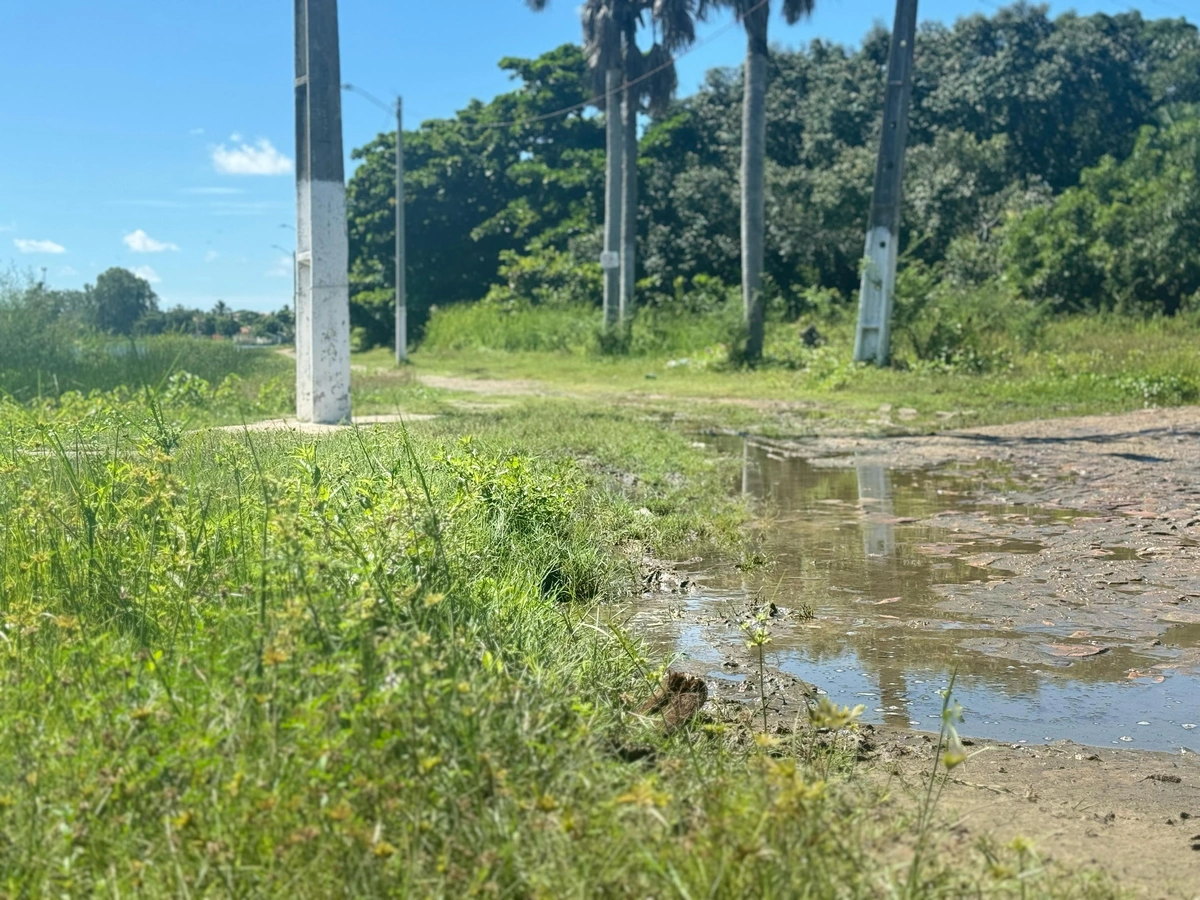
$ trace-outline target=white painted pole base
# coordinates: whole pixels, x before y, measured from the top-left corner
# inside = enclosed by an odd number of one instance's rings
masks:
[[[298,279],[296,305],[297,419],[304,423],[336,424],[349,421],[351,414],[350,389],[350,357],[348,285],[348,241],[344,184],[340,182],[310,181],[300,183],[298,193],[299,245],[302,249],[297,258]]]
[[[856,464],[856,468],[860,506],[868,512],[863,529],[863,539],[864,553],[868,559],[884,559],[894,557],[896,550],[895,530],[893,525],[885,523],[892,521],[893,512],[892,489],[889,473],[882,465]]]
[[[890,331],[897,263],[898,238],[885,227],[875,227],[868,232],[865,251],[865,261],[860,289],[860,303],[854,353],[855,361],[870,361],[880,365],[887,364],[890,341]]]

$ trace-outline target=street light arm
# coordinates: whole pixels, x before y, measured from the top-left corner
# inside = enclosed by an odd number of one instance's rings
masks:
[[[349,83],[341,84],[342,89],[348,92],[356,93],[383,110],[390,113],[395,113],[395,107],[387,104],[380,100],[372,94],[363,89]]]

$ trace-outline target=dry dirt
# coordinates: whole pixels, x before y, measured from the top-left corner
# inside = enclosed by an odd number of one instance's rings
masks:
[[[1011,614],[1060,616],[1068,609],[1074,625],[1092,632],[1096,641],[1153,642],[1165,624],[1200,624],[1200,438],[1200,407],[1005,425],[929,436],[883,440],[837,438],[808,441],[806,451],[818,455],[849,452],[895,465],[924,465],[981,459],[1007,464],[1023,484],[1020,497],[1038,505],[1086,511],[1095,515],[1075,520],[1062,539],[1037,555],[1000,556],[995,563],[1018,573],[995,589],[1009,594]],[[965,765],[949,788],[944,802],[958,817],[963,841],[986,833],[1005,840],[1019,833],[1030,837],[1045,856],[1067,863],[1097,865],[1145,897],[1200,897],[1200,756],[1090,748],[1061,742],[1046,746],[992,745]],[[877,747],[878,772],[895,772],[910,785],[929,769],[933,745],[928,734],[895,731]],[[1115,561],[1093,553],[1109,545],[1135,548],[1136,558]],[[1049,590],[1031,591],[1033,580],[1048,576]],[[1119,622],[1101,611],[1115,607],[1126,611]],[[1196,666],[1195,649],[1174,664]],[[1052,592],[1054,611],[1037,604]],[[1006,536],[1021,538],[1017,523]]]
[[[1200,625],[1200,407],[1024,423],[900,438],[821,437],[795,442],[771,442],[779,453],[801,455],[817,465],[879,464],[900,469],[955,464],[996,466],[1012,480],[998,504],[1064,511],[1054,528],[1020,515],[983,515],[967,510],[940,525],[1006,541],[1038,541],[1043,549],[1036,553],[995,553],[971,563],[1009,573],[974,584],[938,586],[941,613],[989,618],[1011,635],[1030,625],[1062,629],[1075,646],[1153,655],[1167,627]],[[986,836],[1005,842],[1020,834],[1032,840],[1041,857],[1069,866],[1094,866],[1112,874],[1120,884],[1145,897],[1200,898],[1200,755],[1088,747],[1064,741],[1038,746],[977,741],[970,749],[984,751],[956,770],[943,800],[942,814],[953,825],[951,841],[967,849]],[[933,761],[935,736],[917,731],[875,727],[867,778],[885,780],[895,803],[910,802]],[[768,673],[766,683],[774,710],[772,729],[795,721],[810,687],[782,673]],[[732,667],[749,677],[713,682],[710,693],[719,705],[758,696],[749,652]],[[1161,666],[1128,676],[1161,680],[1162,670],[1195,671],[1200,664],[1200,650],[1193,646],[1164,657]],[[974,650],[1013,660],[1027,659],[1030,649],[1019,641]],[[659,578],[668,612],[678,617],[681,578]],[[1195,697],[1196,719],[1200,719],[1200,696]]]
[[[950,824],[951,842],[966,851],[983,836],[1005,843],[1019,835],[1031,839],[1040,858],[1072,868],[1083,865],[1110,873],[1118,884],[1146,898],[1200,898],[1200,756],[1093,748],[1062,741],[1043,746],[1012,745],[976,742],[967,750],[979,752],[953,772],[942,799],[942,819]],[[876,742],[868,777],[889,782],[894,803],[913,803],[922,794],[933,757],[936,735],[907,731],[887,731]]]
[[[351,425],[302,422],[294,418],[281,418],[262,420],[242,425],[219,426],[211,430],[231,432],[241,432],[245,430],[253,432],[264,432],[287,431],[303,434],[330,434],[355,426],[363,427],[375,425],[398,424],[402,422],[425,421],[436,417],[430,414],[391,414],[354,416]]]

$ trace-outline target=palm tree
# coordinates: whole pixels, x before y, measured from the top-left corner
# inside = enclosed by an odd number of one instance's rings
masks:
[[[585,55],[593,72],[603,72],[606,126],[606,169],[604,247],[604,319],[606,327],[614,325],[618,317],[620,275],[619,260],[621,239],[623,186],[622,182],[623,126],[619,96],[622,83],[622,33],[619,23],[625,12],[624,8],[636,0],[584,0],[582,11]],[[527,5],[535,11],[543,11],[551,0],[526,0]]]
[[[748,362],[757,362],[761,357],[763,344],[764,304],[762,293],[762,275],[764,259],[765,213],[765,103],[768,52],[768,27],[772,5],[771,0],[700,0],[698,15],[703,17],[710,6],[730,8],[745,26],[748,42],[744,79],[741,180],[741,219],[742,287],[747,336],[745,355]],[[816,0],[782,0],[783,14],[789,25],[811,14]]]
[[[638,215],[638,150],[637,115],[643,108],[654,114],[664,113],[679,84],[672,54],[694,42],[697,0],[626,0],[621,21],[625,81],[622,102],[624,148],[622,164],[623,184],[621,243],[622,250],[619,293],[619,319],[622,323],[633,313],[635,300],[636,246]],[[636,37],[646,11],[658,39],[645,54],[638,48]]]
[[[585,53],[591,68],[598,75],[603,72],[603,106],[606,116],[606,172],[604,246],[606,261],[618,260],[618,267],[605,269],[604,292],[605,325],[612,326],[633,312],[637,217],[637,117],[643,99],[654,112],[663,109],[673,96],[677,82],[671,51],[694,41],[694,12],[701,0],[585,0],[581,9]],[[645,54],[637,47],[636,36],[646,11],[661,31],[663,40]],[[525,0],[534,11],[544,10],[551,0]]]

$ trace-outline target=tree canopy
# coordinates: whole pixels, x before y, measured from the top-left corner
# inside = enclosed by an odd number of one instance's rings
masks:
[[[131,335],[137,322],[148,314],[157,310],[157,296],[148,281],[123,268],[113,267],[99,274],[94,285],[89,285],[85,290],[96,328],[104,332],[120,335]]]
[[[1200,210],[1189,200],[1188,166],[1200,100],[1200,33],[1183,19],[1146,20],[1138,13],[1049,16],[1046,7],[1017,4],[994,13],[921,26],[917,39],[902,239],[906,257],[966,279],[994,277],[1060,309],[1136,304],[1171,312],[1196,290],[1191,277],[1200,249],[1193,236]],[[582,49],[567,44],[537,58],[500,61],[517,83],[512,91],[406,133],[410,302],[419,320],[432,305],[481,299],[496,289],[542,303],[557,290],[572,297],[592,296],[602,211],[603,118],[584,104],[593,93]],[[771,54],[767,97],[766,290],[795,309],[804,290],[817,286],[854,296],[877,148],[889,34],[877,27],[855,48],[823,41]],[[740,280],[738,199],[742,90],[741,69],[714,69],[697,92],[655,112],[640,141],[639,275],[645,301],[666,303],[700,274],[734,284]],[[391,328],[393,135],[382,135],[354,153],[361,163],[349,184],[354,322],[386,342]],[[1071,293],[1053,281],[1056,250],[1035,237],[1045,227],[1072,241],[1121,243],[1112,223],[1133,222],[1122,203],[1139,214],[1140,263],[1130,248],[1092,266],[1090,287]],[[1175,218],[1158,228],[1150,220],[1168,199]],[[530,118],[575,105],[569,114],[532,122]],[[1170,273],[1154,260],[1170,256]]]

